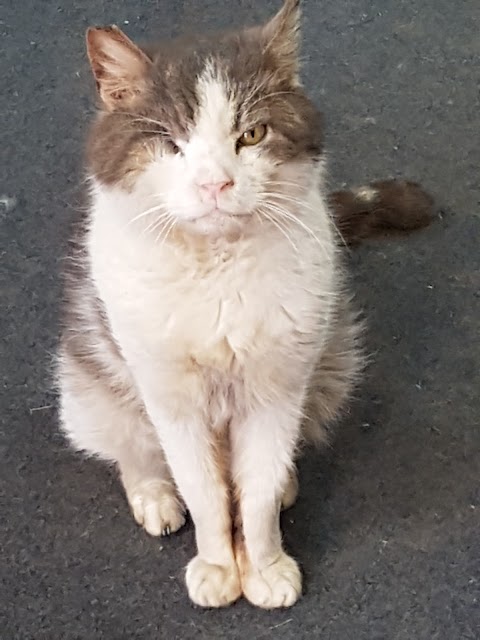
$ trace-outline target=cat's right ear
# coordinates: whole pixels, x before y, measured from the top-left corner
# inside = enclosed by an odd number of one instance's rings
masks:
[[[102,28],[92,27],[87,30],[86,37],[87,53],[100,97],[107,110],[112,111],[131,107],[146,89],[148,72],[151,62],[150,58],[138,47],[116,26]]]

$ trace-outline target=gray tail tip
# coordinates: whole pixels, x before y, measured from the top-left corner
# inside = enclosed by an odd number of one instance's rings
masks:
[[[329,201],[336,224],[345,241],[349,244],[357,244],[366,239],[391,233],[408,233],[428,226],[434,220],[434,199],[420,184],[410,181],[392,179],[372,182],[357,188],[335,192],[330,195]]]

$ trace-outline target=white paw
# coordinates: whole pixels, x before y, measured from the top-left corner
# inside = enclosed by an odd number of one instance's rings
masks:
[[[297,499],[299,490],[299,483],[298,478],[294,470],[289,475],[289,479],[284,491],[282,498],[282,509],[286,510],[292,507],[295,503]]]
[[[172,486],[164,481],[151,480],[140,484],[127,496],[135,519],[152,536],[168,535],[180,529],[185,522],[185,509]]]
[[[205,607],[220,607],[228,605],[237,600],[241,595],[241,586],[237,566],[233,563],[228,566],[215,565],[207,562],[197,556],[190,561],[187,568],[186,577],[186,582],[189,595],[192,601],[196,604]]]
[[[298,599],[301,594],[302,583],[300,570],[295,560],[283,552],[280,557],[272,564],[261,571],[249,566],[243,581],[243,592],[246,598],[254,605],[267,609],[292,606]]]

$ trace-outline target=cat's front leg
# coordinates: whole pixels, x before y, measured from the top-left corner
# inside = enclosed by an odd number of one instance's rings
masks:
[[[161,405],[155,397],[146,397],[147,410],[156,428],[177,486],[194,522],[198,554],[187,566],[186,579],[189,596],[195,604],[207,607],[218,607],[228,605],[241,596],[241,586],[232,544],[232,528],[230,508],[230,492],[224,473],[224,465],[218,445],[218,435],[192,413],[190,419],[174,416]]]
[[[246,419],[231,425],[232,471],[237,496],[241,531],[237,532],[235,550],[241,577],[243,593],[252,604],[265,608],[273,608],[293,605],[301,594],[301,576],[298,564],[282,549],[279,515],[285,490],[291,482],[291,473],[294,464],[293,460],[300,430],[301,398],[290,398],[272,406],[263,407],[250,414]]]

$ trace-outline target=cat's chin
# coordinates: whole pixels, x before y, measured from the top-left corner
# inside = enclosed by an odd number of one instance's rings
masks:
[[[228,235],[235,231],[239,231],[245,227],[252,218],[252,214],[247,213],[237,214],[228,213],[215,209],[214,211],[186,222],[186,226],[196,233],[204,235]]]

